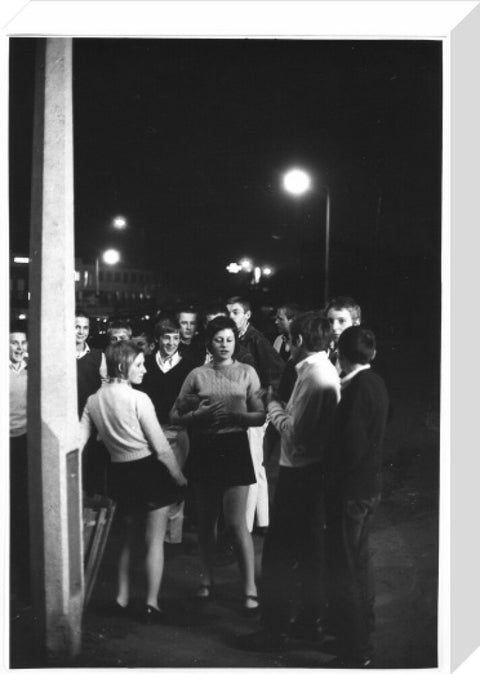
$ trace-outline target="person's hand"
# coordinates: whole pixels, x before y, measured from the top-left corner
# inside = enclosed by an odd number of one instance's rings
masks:
[[[190,411],[192,411],[198,408],[200,400],[199,396],[196,394],[186,394],[180,398],[177,399],[176,404],[177,409],[180,414],[184,414]]]
[[[214,427],[219,428],[229,426],[237,426],[241,424],[241,413],[234,412],[225,410],[222,403],[222,407],[214,412],[213,419],[213,423]]]
[[[280,399],[278,395],[273,389],[273,388],[270,384],[267,389],[265,391],[263,397],[263,401],[265,406],[268,406],[269,403],[273,401],[280,402]]]
[[[203,399],[198,407],[194,412],[194,418],[202,421],[203,422],[213,422],[215,419],[215,415],[223,406],[223,402],[219,401],[212,403],[210,403],[209,399]]]

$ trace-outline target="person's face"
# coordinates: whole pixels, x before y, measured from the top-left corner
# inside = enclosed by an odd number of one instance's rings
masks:
[[[232,329],[228,329],[221,330],[214,335],[210,347],[213,358],[215,362],[224,362],[232,359],[235,348],[235,336]]]
[[[111,331],[109,341],[110,339],[110,344],[114,344],[121,341],[127,341],[130,339],[130,335],[127,329],[123,328],[113,328]]]
[[[290,347],[290,356],[294,364],[296,364],[303,359],[304,355],[303,351],[302,351],[300,338],[297,338],[294,342],[290,337],[289,341]]]
[[[138,347],[142,349],[144,355],[149,355],[152,353],[154,346],[150,343],[145,335],[138,335],[133,337],[131,341],[133,341]]]
[[[289,333],[289,328],[291,321],[287,316],[285,310],[281,308],[279,308],[276,315],[275,320],[275,324],[279,333],[281,334],[288,335]]]
[[[130,366],[127,377],[128,381],[132,384],[136,385],[141,384],[146,371],[144,364],[144,354],[140,352],[136,357]]]
[[[180,336],[183,341],[187,342],[191,341],[194,336],[196,331],[197,319],[197,315],[194,313],[185,312],[181,312],[178,317],[180,328]]]
[[[340,336],[345,329],[353,325],[354,325],[351,314],[347,309],[343,309],[337,310],[332,308],[328,311],[327,316],[329,322],[332,330],[334,341],[337,342]]]
[[[85,343],[89,335],[89,319],[83,316],[79,316],[75,318],[75,336],[76,344],[80,345]]]
[[[167,333],[160,336],[158,340],[159,350],[161,357],[164,359],[172,357],[177,351],[179,347],[180,339],[180,335],[177,331],[172,333]]]
[[[10,333],[9,346],[9,354],[10,360],[13,364],[17,364],[21,363],[24,358],[28,348],[28,343],[27,338],[25,333],[21,332],[14,332]]]
[[[238,303],[228,304],[227,306],[229,313],[229,317],[234,321],[237,328],[241,335],[246,329],[248,325],[251,314],[250,310],[245,311],[242,305]]]

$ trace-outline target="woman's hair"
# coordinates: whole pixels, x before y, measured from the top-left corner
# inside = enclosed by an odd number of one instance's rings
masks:
[[[142,349],[133,342],[124,340],[108,346],[105,353],[106,358],[107,372],[108,377],[113,378],[118,378],[127,379],[130,367],[137,356],[141,353],[143,353]]]
[[[206,342],[207,349],[211,352],[211,345],[216,334],[221,331],[228,329],[232,331],[235,339],[235,346],[233,354],[233,358],[236,356],[240,346],[238,336],[238,330],[233,320],[227,316],[218,316],[213,319],[207,324],[205,332]]]

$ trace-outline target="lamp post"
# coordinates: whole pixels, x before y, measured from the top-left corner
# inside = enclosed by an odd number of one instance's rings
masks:
[[[303,196],[311,187],[311,177],[307,172],[299,168],[293,168],[286,172],[283,177],[283,188],[290,194],[295,197]],[[331,206],[330,191],[328,186],[322,186],[326,193],[325,235],[324,268],[324,303],[327,303],[329,296],[329,271],[330,249],[330,212]]]

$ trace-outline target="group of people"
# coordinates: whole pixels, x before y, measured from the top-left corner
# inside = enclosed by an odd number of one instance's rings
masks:
[[[142,617],[148,623],[163,622],[159,598],[164,562],[164,540],[180,541],[184,502],[195,511],[202,575],[195,596],[201,602],[215,598],[215,557],[219,532],[229,536],[238,562],[242,583],[241,605],[246,612],[260,614],[261,630],[238,639],[239,648],[274,651],[285,649],[292,639],[322,640],[326,633],[335,635],[340,665],[366,668],[373,660],[374,593],[368,548],[369,528],[381,494],[382,446],[389,404],[385,383],[371,366],[376,354],[375,334],[361,325],[361,309],[351,297],[335,297],[324,309],[305,311],[295,303],[278,306],[275,321],[279,336],[273,343],[251,324],[252,306],[242,297],[231,297],[223,304],[211,304],[201,314],[192,307],[182,307],[173,315],[160,315],[152,335],[144,329],[133,331],[127,321],[111,321],[107,329],[109,344],[104,352],[89,346],[90,318],[80,309],[75,315],[79,427],[79,447],[85,451],[84,484],[86,491],[105,489],[116,502],[126,530],[118,563],[117,594],[111,608],[119,615],[128,614],[130,598],[129,578],[134,536],[139,519],[144,523],[147,589]],[[256,579],[252,532],[255,528],[265,536],[260,577]],[[264,462],[279,453],[278,480],[271,500]],[[19,377],[16,356],[21,362],[18,332],[10,335],[11,377]]]

